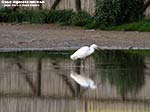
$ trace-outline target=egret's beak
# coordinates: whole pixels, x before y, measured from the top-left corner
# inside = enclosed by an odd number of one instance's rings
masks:
[[[103,50],[99,47],[95,48],[98,50]]]

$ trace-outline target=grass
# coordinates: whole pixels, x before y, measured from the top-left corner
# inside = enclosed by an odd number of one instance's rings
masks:
[[[125,31],[137,31],[146,32],[150,32],[150,20],[141,20],[141,21],[130,23],[116,26],[108,27],[104,27],[103,30],[110,30]]]

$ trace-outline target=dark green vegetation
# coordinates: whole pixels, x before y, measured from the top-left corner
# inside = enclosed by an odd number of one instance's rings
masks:
[[[122,24],[136,21],[142,18],[143,14],[142,10],[144,5],[143,0],[96,0],[96,7],[95,14],[94,16],[97,22],[106,26],[114,25],[118,25]]]
[[[88,29],[92,29],[111,30],[134,31],[150,31],[150,20],[145,20],[143,15],[143,11],[144,5],[143,0],[96,0],[95,13],[91,15],[84,11],[79,10],[78,12],[74,12],[73,10],[60,10],[36,9],[38,10],[32,9],[19,9],[1,8],[0,11],[0,22],[19,23],[25,22],[30,23],[41,23],[39,24],[48,23],[57,23],[61,25],[66,25],[81,26]]]
[[[91,21],[91,17],[88,13],[84,11],[80,11],[77,13],[76,13],[71,10],[45,10],[47,9],[39,10],[27,10],[23,9],[15,10],[6,8],[2,8],[1,10],[0,8],[0,22],[11,22],[9,23],[15,22],[19,23],[23,22],[36,23],[57,23],[65,25],[70,25],[83,26]]]
[[[96,27],[102,30],[114,30],[131,31],[150,31],[150,20],[144,20],[143,9],[144,5],[143,0],[97,0],[96,3],[96,8],[94,17],[97,24],[95,25],[97,26],[91,26],[91,28],[95,28]],[[89,27],[90,29],[90,26]]]

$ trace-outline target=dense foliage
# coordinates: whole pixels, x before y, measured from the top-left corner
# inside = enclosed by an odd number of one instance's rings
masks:
[[[48,23],[63,22],[67,22],[70,18],[71,20],[71,16],[75,14],[72,10],[50,10],[52,11],[44,9],[42,10],[31,10],[33,9],[27,10],[23,9],[15,10],[6,8],[2,8],[1,10],[0,8],[0,22],[16,22],[20,23],[21,22],[38,23]]]
[[[86,26],[84,25],[88,24],[92,22],[92,18],[90,14],[84,11],[78,11],[73,17],[72,15],[71,23],[76,26]]]
[[[96,0],[96,4],[95,9],[96,7],[95,14],[95,18],[98,23],[101,24],[108,26],[113,25],[118,25],[131,22],[134,22],[140,19],[141,19],[143,13],[142,13],[144,2],[143,4],[143,0]]]
[[[121,30],[126,31],[124,30],[131,31],[150,31],[150,20],[144,20],[136,21],[138,20],[142,17],[141,10],[137,10],[136,12],[136,8],[129,11],[130,10],[125,11],[125,8],[121,14],[120,9],[115,8],[119,5],[115,4],[113,5],[114,9],[105,7],[103,10],[99,8],[96,5],[96,11],[94,16],[92,16],[88,13],[84,11],[81,11],[75,12],[72,10],[54,10],[42,9],[38,10],[28,9],[20,9],[14,10],[10,8],[0,8],[0,22],[21,23],[41,23],[39,24],[48,23],[57,23],[63,25],[68,25],[81,26],[90,29],[112,30]],[[141,6],[142,5],[137,6],[140,8]],[[105,0],[108,1],[113,1],[111,0]],[[104,9],[107,9],[106,12]],[[101,0],[97,0],[97,2],[99,1]],[[139,1],[141,0],[137,0],[135,1]],[[110,7],[112,5],[111,3]],[[134,1],[136,0],[131,0]],[[108,10],[111,9],[113,10]],[[99,13],[102,12],[104,13]],[[130,22],[132,23],[127,23]]]
[[[83,26],[91,21],[91,15],[84,11],[80,11],[76,13],[71,10],[31,10],[33,9],[27,10],[21,10],[23,9],[15,10],[6,8],[2,8],[1,10],[0,8],[0,22],[16,22],[21,23],[21,22],[38,23],[58,23],[62,24],[71,25]]]

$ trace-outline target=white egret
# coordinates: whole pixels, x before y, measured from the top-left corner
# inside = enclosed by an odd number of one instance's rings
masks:
[[[94,53],[95,49],[98,49],[98,46],[94,44],[93,43],[90,47],[86,46],[82,47],[75,52],[75,53],[70,56],[70,57],[72,60],[83,59],[85,58],[93,53]]]
[[[70,77],[77,83],[81,86],[85,88],[89,88],[93,89],[93,90],[97,88],[97,87],[92,79],[89,78],[85,76],[80,75],[74,72],[71,72]]]

